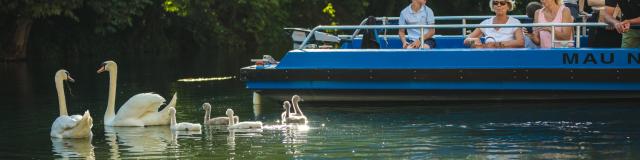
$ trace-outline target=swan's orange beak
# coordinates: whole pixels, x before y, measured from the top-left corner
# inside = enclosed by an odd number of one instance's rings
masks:
[[[98,74],[103,72],[106,71],[105,66],[106,66],[103,62],[103,65],[102,63],[97,71]]]

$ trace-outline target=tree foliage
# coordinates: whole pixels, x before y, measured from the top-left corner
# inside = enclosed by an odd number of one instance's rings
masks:
[[[123,55],[134,56],[156,55],[170,59],[180,59],[211,60],[223,62],[232,68],[246,64],[247,59],[257,57],[262,54],[281,55],[291,47],[290,36],[282,29],[286,27],[297,27],[310,28],[320,25],[339,24],[343,25],[356,24],[369,15],[378,16],[398,16],[399,12],[409,4],[410,0],[398,1],[378,0],[169,0],[0,0],[0,22],[15,23],[18,16],[25,16],[35,19],[29,47],[30,57],[107,57]],[[488,7],[489,0],[459,0],[437,1],[432,0],[427,2],[437,15],[483,15],[492,14]],[[6,44],[11,38],[14,31],[5,28],[11,25],[4,23],[0,32],[2,44]],[[512,14],[524,14],[524,7],[530,0],[517,0],[518,8]]]

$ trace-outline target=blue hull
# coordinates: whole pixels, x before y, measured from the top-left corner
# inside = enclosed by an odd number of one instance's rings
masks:
[[[369,95],[384,95],[384,92],[392,92],[400,98],[405,97],[412,97],[417,100],[432,100],[465,99],[465,97],[451,97],[451,93],[461,92],[470,99],[558,99],[629,98],[638,98],[640,94],[640,49],[631,49],[609,48],[605,49],[583,48],[572,48],[568,49],[444,49],[422,50],[384,49],[369,50],[365,49],[292,50],[274,68],[246,67],[241,70],[241,79],[246,81],[247,89],[265,93],[278,93],[283,95],[301,93],[306,93],[316,97],[329,97],[343,93],[349,93],[354,100],[358,100]],[[431,92],[440,93],[445,96],[426,94]],[[509,94],[515,91],[519,94]],[[350,98],[338,97],[345,100]]]

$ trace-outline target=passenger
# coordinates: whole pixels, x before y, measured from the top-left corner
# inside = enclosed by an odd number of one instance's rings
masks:
[[[640,1],[636,0],[617,0],[617,4],[620,8],[623,16],[621,21],[616,20],[615,18],[607,14],[603,14],[606,22],[612,27],[616,28],[617,32],[622,33],[622,41],[621,48],[640,48],[640,29],[632,28],[631,25],[636,25],[640,24]]]
[[[605,28],[597,27],[595,28],[590,28],[589,33],[588,46],[596,48],[616,48],[621,46],[621,41],[622,35],[616,31],[614,27],[607,27]],[[620,14],[620,8],[618,8],[616,0],[603,0],[601,4],[592,6],[593,8],[593,22],[605,22],[603,13],[613,17],[617,20],[619,20]]]
[[[580,16],[583,9],[583,7],[580,7],[579,3],[580,4],[584,5],[584,0],[564,0],[564,5],[568,8],[570,9],[571,16],[577,21],[582,20],[581,16]]]
[[[524,46],[523,33],[521,27],[514,27],[512,28],[476,28],[464,41],[465,44],[473,48],[520,48]],[[496,15],[493,17],[483,21],[479,24],[520,24],[520,21],[514,18],[507,15],[507,11],[512,11],[515,7],[515,0],[490,0],[490,8]],[[485,44],[481,44],[479,37],[485,37]]]
[[[523,20],[523,23],[533,23],[533,19],[534,21],[536,11],[542,8],[543,7],[541,3],[537,2],[530,2],[526,7],[526,14],[528,18],[528,19]],[[526,27],[523,30],[525,34],[524,38],[525,42],[525,48],[539,48],[539,46],[532,41],[533,33],[532,27]]]
[[[399,25],[430,25],[435,24],[435,17],[433,11],[428,7],[426,5],[427,0],[412,0],[412,3],[401,11],[399,19]],[[436,46],[435,40],[432,38],[435,33],[435,28],[425,28],[423,34],[424,35],[420,35],[421,31],[419,28],[412,28],[412,29],[399,29],[399,33],[400,39],[402,43],[403,48],[419,48],[421,44],[420,37],[424,38],[424,43],[423,48],[435,48]],[[408,32],[405,35],[405,30]]]
[[[563,5],[562,0],[540,0],[543,5],[543,8],[537,11],[535,15],[534,23],[573,23],[573,17],[572,17],[569,9]],[[536,27],[533,32],[533,42],[537,44],[542,48],[563,47],[573,47],[574,44],[571,42],[566,42],[573,40],[573,27],[555,27],[555,41],[566,41],[564,42],[556,42],[554,47],[552,43],[551,27]]]

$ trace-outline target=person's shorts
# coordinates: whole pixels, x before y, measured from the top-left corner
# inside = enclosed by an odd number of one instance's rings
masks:
[[[630,30],[622,34],[622,42],[621,47],[624,48],[640,48],[640,29],[630,29]]]
[[[428,38],[430,39],[425,39],[424,42],[424,44],[429,45],[430,48],[436,48],[436,43],[434,39],[432,38]],[[411,40],[406,41],[409,43],[413,43],[415,41]]]

